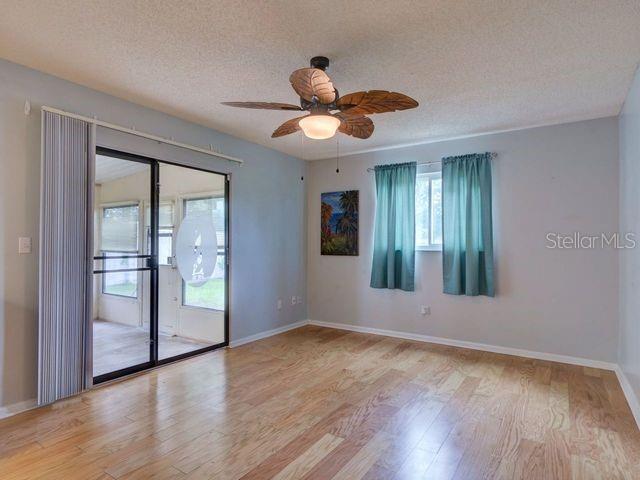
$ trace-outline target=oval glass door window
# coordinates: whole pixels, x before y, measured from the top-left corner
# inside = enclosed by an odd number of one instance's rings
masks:
[[[183,220],[178,231],[176,243],[176,259],[179,272],[186,283],[194,287],[199,287],[205,284],[212,276],[216,265],[218,245],[215,227],[211,215],[201,214],[189,214]]]

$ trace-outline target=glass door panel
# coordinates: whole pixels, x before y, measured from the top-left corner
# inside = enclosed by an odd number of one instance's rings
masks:
[[[151,334],[148,309],[144,307],[151,269],[150,255],[143,251],[142,233],[143,205],[150,200],[152,164],[97,153],[95,167],[94,216],[93,330],[93,374],[95,383],[111,378],[136,367],[148,366],[152,360]]]
[[[178,166],[161,163],[159,172],[160,184],[159,192],[160,204],[158,238],[159,253],[158,282],[158,357],[161,361],[181,356],[224,343],[226,338],[226,304],[227,300],[226,271],[226,179],[224,175]],[[173,205],[171,212],[162,213],[162,204]],[[162,225],[164,219],[171,218],[171,224]],[[162,263],[164,255],[168,257],[166,263]]]

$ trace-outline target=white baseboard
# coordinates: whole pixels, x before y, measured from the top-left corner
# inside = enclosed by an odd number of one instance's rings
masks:
[[[33,408],[37,407],[37,403],[36,399],[31,399],[23,401],[8,405],[0,408],[0,419],[15,415],[22,412],[33,409]]]
[[[318,326],[386,336],[451,346],[530,358],[557,362],[615,371],[617,365],[614,363],[557,354],[538,352],[509,347],[498,346],[466,341],[457,340],[412,333],[345,324],[310,320],[309,324]]]
[[[274,329],[263,332],[253,335],[241,338],[237,340],[232,340],[229,346],[233,348],[262,339],[269,337],[295,329],[299,328],[308,324],[310,322],[307,320],[303,320],[298,322]]]
[[[640,427],[640,402],[633,389],[631,385],[621,367],[617,365],[615,369],[616,374],[628,404],[636,421],[639,429]]]

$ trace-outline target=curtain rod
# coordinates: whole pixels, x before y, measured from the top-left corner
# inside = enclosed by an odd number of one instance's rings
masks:
[[[41,106],[42,111],[53,113],[87,122],[98,126],[117,131],[137,136],[162,143],[220,158],[240,164],[245,162],[241,159],[203,148],[165,138],[155,135],[138,131],[133,129],[87,117],[81,115],[68,112],[47,106]]]
[[[419,162],[418,161],[417,165],[425,165],[436,164],[440,164],[441,162],[441,160],[433,160],[435,161]],[[376,169],[369,167],[371,168],[367,168],[367,171],[370,172],[374,172],[375,170]]]
[[[432,160],[434,161],[421,162],[417,162],[417,165],[425,165],[438,164],[442,163],[442,160]],[[493,159],[497,157],[497,153],[493,152],[491,154],[491,158]],[[368,169],[367,167],[367,172],[373,172],[376,170],[373,168],[369,167]]]

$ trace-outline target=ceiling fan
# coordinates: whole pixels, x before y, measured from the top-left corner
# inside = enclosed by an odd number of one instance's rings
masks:
[[[333,137],[337,131],[358,138],[365,139],[370,137],[374,129],[374,123],[366,115],[414,108],[418,106],[418,102],[404,94],[382,90],[361,91],[340,96],[325,71],[329,64],[329,58],[318,56],[311,59],[309,68],[298,69],[292,73],[289,79],[294,90],[300,97],[300,106],[285,103],[263,102],[221,102],[225,105],[244,108],[276,110],[309,111],[308,115],[290,119],[278,127],[272,134],[273,138],[284,136],[302,130],[305,136],[314,139],[327,139]]]

